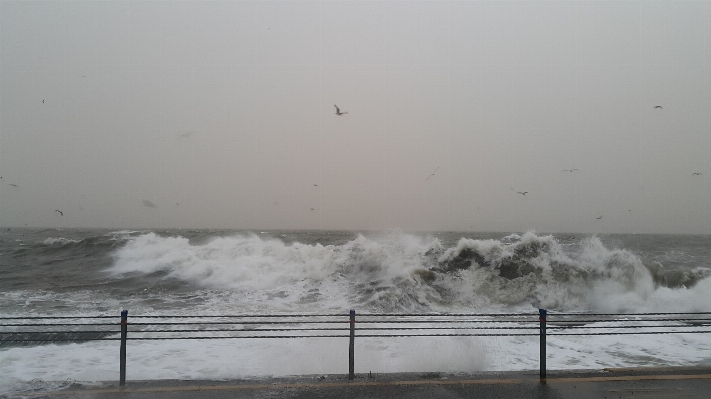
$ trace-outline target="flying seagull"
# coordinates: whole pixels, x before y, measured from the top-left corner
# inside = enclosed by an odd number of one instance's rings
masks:
[[[691,175],[702,175],[702,174],[698,172],[695,172]]]
[[[660,105],[657,105],[653,107],[656,109],[662,109],[664,108]]]
[[[603,215],[600,216],[595,219],[599,220],[602,219]]]
[[[525,196],[528,192],[526,191],[522,192],[516,192],[520,194],[521,194]]]
[[[63,212],[59,210],[54,210],[57,212],[62,216],[63,216]]]
[[[341,116],[349,113],[347,112],[341,112],[338,106],[334,104],[335,109],[336,107],[336,112],[335,114],[339,116]]]
[[[439,166],[438,166],[433,173],[429,176],[428,177],[426,180],[435,175],[436,172],[439,168]]]
[[[9,183],[9,185],[15,187],[19,187],[19,186],[15,184]]]
[[[572,172],[580,169],[575,168],[577,169],[570,169],[562,170],[562,172]]]

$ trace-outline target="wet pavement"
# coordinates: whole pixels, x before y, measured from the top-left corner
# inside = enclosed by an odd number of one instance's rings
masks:
[[[119,387],[116,381],[87,386],[76,384],[61,390],[30,393],[20,396],[30,398],[128,398],[132,399],[157,398],[194,398],[198,399],[251,398],[288,398],[292,399],[321,398],[378,399],[423,398],[485,398],[556,399],[569,398],[580,399],[647,398],[651,399],[680,398],[711,398],[711,368],[654,368],[554,371],[548,371],[546,380],[541,380],[536,371],[504,372],[484,372],[475,374],[430,372],[422,373],[358,374],[350,381],[347,375],[319,375],[235,380],[229,381],[188,381],[180,380],[128,381],[124,387]]]

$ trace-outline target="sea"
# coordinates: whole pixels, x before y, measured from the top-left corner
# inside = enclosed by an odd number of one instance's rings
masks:
[[[552,313],[621,314],[668,312],[711,312],[711,235],[550,234],[531,231],[499,233],[457,232],[350,231],[170,230],[32,229],[7,228],[0,232],[0,317],[119,315],[124,308],[132,315],[345,314],[352,308],[359,314],[466,313],[516,313],[537,315],[540,307]],[[173,379],[210,380],[297,375],[348,374],[348,338],[315,338],[311,339],[242,339],[130,341],[127,351],[127,380]],[[422,372],[471,373],[485,371],[537,370],[539,366],[539,338],[534,336],[445,337],[357,338],[355,373]],[[711,334],[548,336],[548,370],[597,369],[612,367],[711,366]],[[118,340],[0,346],[0,395],[16,395],[78,383],[87,384],[119,380]]]

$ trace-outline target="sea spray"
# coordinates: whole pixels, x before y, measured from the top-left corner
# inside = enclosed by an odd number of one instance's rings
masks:
[[[252,232],[181,230],[158,231],[36,230],[13,231],[0,232],[3,277],[0,281],[0,307],[4,316],[73,316],[118,315],[121,309],[130,309],[130,315],[190,315],[328,313],[346,314],[349,308],[360,313],[537,313],[537,306],[556,312],[711,312],[711,238],[704,236],[612,236],[550,235],[531,232],[513,234],[380,232],[376,233],[289,231]],[[346,373],[348,339],[239,339],[188,341],[128,341],[129,379],[185,378],[192,379],[233,378],[270,375]],[[520,370],[538,367],[537,337],[356,338],[356,372]],[[641,336],[550,336],[549,369],[711,364],[711,344],[705,334]],[[32,379],[86,381],[118,378],[117,346],[113,340],[3,348],[0,353],[0,387],[27,386]]]
[[[276,238],[263,238],[254,234],[240,234],[216,237],[204,243],[191,244],[187,238],[146,233],[132,238],[113,254],[115,262],[110,271],[116,279],[135,274],[163,273],[161,279],[175,279],[200,288],[231,291],[279,309],[303,309],[336,304],[347,308],[356,307],[384,311],[453,311],[488,306],[541,306],[561,310],[630,312],[645,307],[645,303],[662,287],[659,269],[651,270],[638,255],[626,249],[608,249],[597,236],[584,238],[573,246],[564,246],[553,236],[527,232],[522,235],[510,235],[500,240],[463,238],[447,249],[437,237],[398,233],[369,236],[360,235],[340,245],[305,244],[297,242],[287,243]],[[688,288],[693,290],[698,280],[708,277],[701,271],[687,273]]]

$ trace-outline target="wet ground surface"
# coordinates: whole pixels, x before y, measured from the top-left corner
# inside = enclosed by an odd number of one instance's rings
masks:
[[[195,398],[199,399],[248,398],[288,398],[292,399],[321,398],[393,399],[408,398],[521,398],[552,399],[573,398],[577,399],[618,398],[711,398],[711,368],[639,368],[632,369],[579,370],[575,371],[549,371],[544,381],[540,380],[538,372],[490,372],[473,374],[432,372],[428,373],[358,374],[350,381],[347,375],[318,375],[221,381],[186,381],[182,380],[128,381],[124,387],[119,387],[117,382],[109,382],[92,385],[75,384],[60,390],[27,392],[17,397],[38,398],[129,398],[133,399],[156,398]]]

